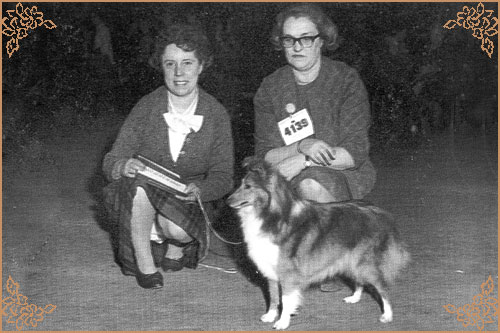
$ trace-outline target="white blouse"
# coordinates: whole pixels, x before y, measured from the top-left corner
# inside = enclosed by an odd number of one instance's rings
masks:
[[[203,116],[195,115],[194,116],[199,98],[198,91],[196,91],[196,95],[189,107],[184,112],[180,112],[177,108],[175,108],[171,101],[171,94],[169,91],[168,106],[169,112],[163,114],[168,126],[170,152],[173,160],[176,162],[179,156],[179,154],[182,148],[187,135],[192,131],[198,131],[201,127]]]

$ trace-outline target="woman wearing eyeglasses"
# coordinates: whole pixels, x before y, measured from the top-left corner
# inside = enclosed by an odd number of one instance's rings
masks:
[[[363,198],[373,187],[377,176],[369,157],[368,131],[370,123],[370,112],[367,91],[356,70],[343,63],[322,56],[322,49],[336,50],[338,36],[337,29],[330,19],[316,5],[304,4],[287,8],[278,15],[272,34],[271,40],[277,50],[283,50],[288,64],[264,79],[254,98],[256,154],[276,166],[282,175],[291,180],[292,184],[303,198],[320,202],[331,202]]]
[[[337,28],[327,16],[315,5],[305,4],[287,8],[277,16],[271,39],[276,49],[283,50],[288,64],[264,79],[254,98],[255,114],[256,154],[263,157],[269,162],[277,166],[279,171],[290,180],[304,198],[321,202],[341,201],[362,198],[372,189],[377,175],[368,155],[369,151],[368,131],[370,123],[370,113],[368,97],[365,87],[357,72],[346,64],[322,56],[322,50],[327,49],[334,50],[337,46]]]
[[[158,270],[158,265],[165,271],[177,271],[185,268],[196,268],[198,261],[206,255],[208,249],[207,226],[197,201],[209,202],[220,198],[232,189],[233,183],[233,143],[229,117],[224,107],[213,97],[197,86],[199,76],[211,63],[211,55],[208,39],[200,29],[192,25],[176,24],[161,32],[157,37],[153,62],[164,77],[164,84],[140,100],[125,121],[111,151],[104,157],[103,170],[111,184],[105,188],[105,196],[112,216],[118,219],[120,224],[118,258],[123,274],[135,277],[139,286],[148,289],[162,288],[163,277]],[[137,153],[181,176],[187,185],[185,197],[172,194],[149,184],[137,173],[144,170],[146,160],[136,158]],[[151,237],[162,245],[150,241]]]

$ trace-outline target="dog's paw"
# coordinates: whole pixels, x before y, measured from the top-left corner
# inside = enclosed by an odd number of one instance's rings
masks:
[[[261,316],[260,320],[263,322],[275,322],[273,321],[277,318],[278,312],[276,309],[270,309],[267,313]]]
[[[346,297],[342,300],[346,303],[354,304],[355,303],[359,302],[361,298],[361,295],[359,295],[353,294],[353,295]]]
[[[392,317],[392,313],[385,313],[380,316],[379,321],[383,323],[387,323],[392,322],[393,318]]]
[[[273,326],[274,329],[278,330],[282,330],[287,329],[290,323],[290,317],[283,317],[283,315],[281,319],[276,322]]]

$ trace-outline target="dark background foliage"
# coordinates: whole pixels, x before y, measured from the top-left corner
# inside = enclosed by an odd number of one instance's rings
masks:
[[[63,135],[77,126],[91,127],[93,121],[113,115],[124,117],[141,97],[162,84],[162,77],[148,64],[153,38],[161,27],[171,22],[186,20],[203,26],[213,43],[215,62],[203,75],[199,84],[227,107],[232,117],[238,157],[252,153],[252,134],[253,122],[252,97],[264,77],[286,63],[283,56],[272,48],[269,39],[274,17],[287,3],[23,3],[24,8],[36,5],[46,18],[54,22],[58,27],[51,30],[41,27],[28,32],[28,36],[20,41],[20,49],[10,57],[6,54],[4,35],[3,58],[3,127],[4,155],[15,150],[29,138],[42,138],[55,134]],[[458,27],[449,31],[442,26],[450,19],[454,19],[464,4],[475,8],[475,3],[321,3],[322,7],[338,26],[341,38],[340,49],[326,56],[348,63],[359,71],[369,91],[372,108],[371,138],[374,149],[417,144],[433,132],[441,131],[462,121],[497,134],[497,48],[491,59],[480,49],[481,41],[473,37],[471,31]],[[95,34],[95,27],[91,19],[92,14],[98,15],[110,30],[116,64],[112,65],[92,48]],[[3,18],[7,9],[15,9],[15,3],[3,3]],[[493,9],[497,17],[497,3],[485,3],[486,9]],[[492,40],[497,47],[497,35]]]

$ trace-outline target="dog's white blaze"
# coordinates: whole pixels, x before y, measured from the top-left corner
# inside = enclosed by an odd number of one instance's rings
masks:
[[[261,232],[261,228],[263,220],[255,216],[253,207],[249,206],[248,209],[244,208],[239,210],[239,214],[241,218],[243,232],[248,249],[249,256],[257,266],[260,272],[269,279],[277,281],[278,279],[276,270],[279,256],[279,247],[271,241],[270,237]]]

